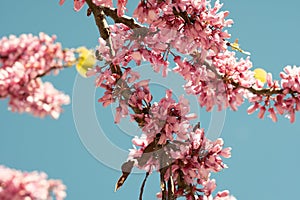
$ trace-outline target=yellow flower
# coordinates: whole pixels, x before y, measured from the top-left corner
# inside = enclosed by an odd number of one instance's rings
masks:
[[[83,77],[87,77],[86,75],[87,71],[95,66],[96,62],[96,58],[93,51],[88,49],[85,47],[80,47],[76,49],[76,52],[79,53],[79,56],[77,60],[76,68],[79,74]]]
[[[238,41],[238,39],[237,39],[233,42],[235,43],[231,43],[227,42],[227,45],[231,47],[232,49],[233,50],[238,51],[242,53],[247,55],[251,55],[251,53],[243,50],[240,48]]]
[[[261,81],[263,83],[265,83],[267,80],[267,73],[264,69],[260,68],[256,68],[254,71],[254,78]]]

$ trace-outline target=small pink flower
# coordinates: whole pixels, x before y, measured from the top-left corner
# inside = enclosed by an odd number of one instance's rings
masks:
[[[249,107],[247,111],[249,115],[250,114],[251,114],[256,111],[259,107],[259,103],[255,102],[254,104]]]
[[[260,109],[258,116],[258,118],[262,119],[263,117],[264,119],[265,110],[266,112],[266,107],[265,106],[261,106]]]
[[[274,110],[274,108],[269,108],[268,111],[270,114],[270,118],[271,118],[273,122],[277,122],[277,118],[276,114]]]
[[[118,10],[117,8],[118,14],[117,12],[118,16],[123,16],[124,14],[124,10],[127,8],[125,7],[127,3],[127,0],[118,0],[117,4]]]
[[[94,0],[92,1],[95,5],[99,6],[110,7],[112,7],[112,0]]]
[[[66,0],[60,0],[59,3],[61,5],[63,5],[65,1]]]
[[[84,6],[85,2],[85,0],[74,0],[74,10],[76,11],[80,11],[83,6]]]

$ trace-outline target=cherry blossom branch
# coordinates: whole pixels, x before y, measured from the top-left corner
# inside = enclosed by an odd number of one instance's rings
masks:
[[[97,6],[90,1],[92,0],[88,0],[85,2],[87,2],[95,16],[99,16],[99,19],[95,18],[96,22],[97,25],[102,38],[106,40],[109,38],[109,30],[106,24],[108,24],[107,23],[104,18],[103,14],[107,15],[113,19],[115,23],[121,23],[125,25],[134,30],[134,29],[139,28],[143,28],[144,32],[148,32],[148,28],[144,26],[143,26],[135,21],[134,18],[123,15],[122,17],[118,16],[117,11],[117,9],[113,8],[105,7],[101,7]],[[269,96],[277,94],[283,94],[283,89],[266,88],[260,89],[256,89],[252,87],[246,87],[242,86],[238,83],[233,81],[234,80],[229,80],[229,83],[233,85],[236,88],[242,88],[247,90],[254,94],[261,95]],[[180,16],[186,23],[190,23],[191,21],[190,17],[188,16],[186,12],[178,11],[174,8],[173,7],[173,12],[175,16]],[[216,70],[216,68],[211,65],[207,62],[203,63],[212,70],[218,77],[222,79],[224,83],[228,83],[228,80],[219,74]],[[289,91],[290,94],[294,94],[297,92],[291,91]],[[101,24],[100,21],[104,21]],[[112,45],[110,41],[110,46]]]
[[[101,37],[102,38],[106,41],[108,41],[109,48],[112,55],[113,55],[114,57],[115,53],[112,47],[112,41],[110,35],[109,27],[104,15],[104,11],[105,11],[107,15],[111,16],[114,19],[118,21],[134,23],[134,20],[128,20],[127,18],[123,17],[122,18],[118,17],[116,9],[113,10],[108,8],[97,6],[91,1],[93,0],[86,0],[87,5],[88,3],[89,8],[93,14],[97,26]],[[113,65],[111,62],[110,66],[111,72],[119,75],[118,81],[122,75],[122,73],[121,69],[119,65]],[[135,107],[130,106],[135,113],[140,115],[143,111]],[[127,89],[129,89],[129,87],[124,81],[125,87]],[[137,123],[141,124],[143,123],[139,122]]]
[[[254,94],[261,95],[269,96],[277,94],[283,94],[283,89],[265,88],[260,89],[256,89],[251,86],[252,87],[246,87],[241,85],[237,82],[235,82],[231,79],[228,79],[223,76],[219,74],[214,66],[205,61],[204,64],[207,67],[212,71],[213,71],[216,76],[220,79],[222,79],[224,83],[228,83],[232,84],[235,88],[240,88],[245,89],[249,91]],[[297,92],[292,91],[288,92],[291,94],[295,94]]]
[[[42,82],[41,77],[47,75],[51,71],[61,69],[72,65],[75,61],[75,56],[73,50],[62,49],[61,44],[55,41],[57,36],[49,36],[44,33],[40,33],[38,37],[31,34],[21,34],[19,37],[12,35],[0,39],[0,93],[0,98],[9,98],[9,106],[12,112],[28,112],[36,116],[42,117],[49,115],[56,119],[57,119],[62,111],[61,106],[70,103],[70,97],[55,89],[51,83],[47,82]]]
[[[117,22],[125,23],[133,28],[140,28],[140,26],[135,24],[133,19],[129,20],[123,17],[122,18],[118,17],[116,10],[110,10],[112,9],[98,7],[93,4],[91,0],[86,0],[86,2],[89,6],[89,8],[93,14],[101,36],[105,41],[109,41],[108,44],[110,48],[111,54],[113,55],[115,54],[112,47],[112,43],[111,39],[109,35],[109,30],[107,26],[107,22],[106,22],[103,11],[104,10],[107,15],[111,17]],[[144,151],[143,155],[149,154],[150,153],[157,150],[158,146],[157,143],[158,139],[149,144]],[[165,171],[161,175],[161,188],[163,195],[162,200],[166,200],[166,184],[164,180]],[[123,172],[122,176],[121,176],[116,185],[116,189],[122,186],[124,182],[128,176],[130,172]],[[119,74],[118,81],[122,75],[122,73],[119,65],[110,64],[111,72]],[[148,113],[150,109],[150,105],[147,105],[146,110],[142,110],[135,106],[129,105],[136,114]],[[139,199],[142,200],[142,197],[145,183],[150,172],[147,172],[140,191],[140,195]],[[126,82],[121,80],[121,84],[124,83],[123,89],[128,90],[129,88]],[[137,119],[135,119],[138,123],[141,128],[144,124],[144,120],[140,121]],[[146,157],[145,161],[146,163],[148,159]],[[150,152],[146,151],[150,148]],[[142,156],[140,160],[144,158]]]
[[[101,37],[102,38],[106,41],[108,41],[109,48],[112,55],[113,55],[114,57],[115,53],[112,47],[112,41],[110,35],[109,27],[104,15],[105,13],[110,16],[115,20],[132,26],[133,27],[139,27],[139,25],[134,23],[134,20],[126,17],[118,17],[116,9],[112,9],[105,7],[97,6],[91,1],[93,0],[86,0],[87,5],[88,4],[89,8],[93,14],[97,26]],[[122,73],[121,69],[119,65],[113,65],[111,62],[110,67],[110,68],[112,72],[118,74],[119,76],[118,80],[120,80]],[[136,114],[140,114],[147,111],[140,110],[140,109],[136,107],[130,106],[132,109]],[[129,86],[124,82],[125,86],[124,87],[129,90]],[[143,123],[138,121],[139,125]]]
[[[184,195],[188,199],[196,199],[196,193],[201,192],[199,195],[209,197],[214,189],[214,187],[209,186],[215,183],[209,180],[209,175],[212,171],[216,172],[226,167],[224,163],[220,160],[220,156],[225,157],[229,157],[229,150],[222,150],[223,143],[222,140],[211,142],[204,137],[204,131],[198,128],[193,131],[186,127],[191,127],[189,120],[193,118],[182,110],[189,110],[186,100],[182,99],[177,103],[172,98],[171,90],[166,92],[166,97],[156,104],[150,105],[150,100],[145,104],[136,102],[140,100],[145,100],[145,91],[137,89],[149,84],[147,83],[136,83],[130,87],[127,85],[135,81],[129,82],[126,74],[130,68],[123,67],[125,73],[122,73],[120,65],[125,66],[132,60],[136,61],[137,65],[144,59],[149,61],[157,73],[163,66],[163,74],[166,73],[168,65],[167,58],[161,55],[161,52],[170,52],[171,41],[173,43],[172,47],[183,50],[191,41],[188,41],[176,43],[178,34],[184,34],[181,30],[188,31],[187,26],[180,30],[165,30],[161,34],[159,30],[150,30],[144,27],[147,38],[139,37],[134,42],[135,30],[137,27],[132,20],[122,17],[118,11],[108,9],[105,13],[105,8],[91,5],[95,1],[88,0],[89,10],[93,14],[101,36],[99,40],[100,45],[98,49],[99,53],[110,65],[110,69],[104,71],[100,70],[100,74],[97,85],[106,89],[105,95],[99,99],[104,105],[108,105],[114,101],[119,100],[119,106],[117,112],[117,116],[128,115],[127,106],[131,108],[135,114],[132,118],[135,119],[143,130],[145,138],[138,138],[132,143],[141,148],[132,150],[128,159],[134,162],[134,166],[144,169],[148,171],[154,168],[160,171],[161,200],[170,200]],[[220,30],[226,25],[222,20],[226,13],[221,13],[215,20],[211,20],[211,16],[220,8],[217,2],[215,8],[211,13],[205,13],[203,19],[198,19],[198,29],[205,29],[210,22],[206,23],[207,19],[220,28],[212,30],[215,33],[207,33],[202,30],[194,30],[195,32],[202,31],[202,34],[208,34],[208,37],[221,37],[220,41],[210,40],[199,44],[205,55],[205,50],[214,48],[215,52],[226,51],[223,48],[223,39],[229,36]],[[164,146],[180,138],[188,142],[186,151],[176,147],[171,150]],[[179,16],[178,21],[174,22],[174,27],[184,27],[189,19],[181,20],[188,17],[184,12],[175,13],[173,8],[173,14]],[[122,167],[122,175],[118,181],[116,186],[116,190],[123,184],[130,172],[123,170],[126,163]],[[120,22],[123,24],[117,24],[109,29],[104,15],[112,17],[116,23]],[[198,152],[203,150],[209,152],[202,157],[200,162],[194,162],[191,160],[199,159],[199,155],[192,152]],[[164,24],[163,17],[158,20],[152,10],[150,22],[153,21]],[[169,153],[173,151],[180,154],[180,158]],[[144,8],[140,8],[140,15],[143,21],[143,17]],[[229,85],[228,78],[224,77],[223,82],[227,81],[225,85]],[[182,127],[182,130],[176,130],[172,127]],[[186,177],[189,169],[192,177]],[[206,9],[206,3],[201,2],[204,4],[201,8]],[[158,108],[163,109],[165,113],[161,113]],[[127,103],[133,97],[133,103]],[[173,174],[176,179],[173,184]],[[172,15],[166,19],[173,19]],[[201,184],[204,188],[197,188]],[[216,72],[217,77],[222,75]],[[191,37],[193,40],[193,35],[186,35]],[[189,141],[184,137],[191,138]],[[137,91],[136,96],[132,94]],[[164,41],[168,41],[166,46]],[[217,67],[212,67],[217,71]],[[187,67],[184,71],[189,71]],[[176,139],[172,135],[176,134]],[[185,51],[180,52],[186,54]]]

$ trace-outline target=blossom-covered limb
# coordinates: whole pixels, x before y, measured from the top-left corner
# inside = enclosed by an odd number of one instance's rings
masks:
[[[122,115],[128,112],[123,112],[129,104],[135,114],[131,116],[136,120],[146,133],[141,141],[135,139],[134,144],[143,146],[138,151],[133,150],[130,157],[136,161],[135,165],[148,171],[152,171],[155,165],[160,172],[161,180],[162,199],[173,198],[171,193],[174,189],[174,197],[186,195],[185,193],[175,194],[175,188],[176,186],[172,187],[173,174],[165,180],[166,175],[172,161],[172,157],[170,153],[170,149],[166,149],[169,143],[188,139],[190,134],[188,130],[192,127],[187,121],[195,117],[188,114],[189,110],[186,102],[182,97],[177,105],[171,97],[171,91],[167,92],[166,97],[161,100],[158,104],[149,105],[141,104],[142,100],[150,103],[151,99],[147,97],[147,89],[142,81],[136,85],[130,90],[131,87],[126,83],[126,75],[116,73],[112,67],[119,67],[120,62],[110,60],[118,54],[118,47],[114,46],[113,40],[101,34],[100,45],[98,51],[105,57],[107,62],[111,67],[104,71],[100,70],[100,74],[97,85],[106,89],[105,95],[99,99],[105,106],[114,101],[119,101],[120,105],[117,110],[117,116]],[[123,184],[130,172],[123,173],[116,185],[118,189]],[[187,195],[194,196],[194,190],[186,183],[185,191]],[[104,31],[108,29],[103,29],[104,24],[98,23],[98,29]],[[145,50],[145,55],[147,54],[150,60],[152,55]],[[136,52],[135,57],[133,57],[138,59],[140,53]],[[103,15],[95,20],[103,20]],[[127,30],[126,27],[120,25],[118,26]],[[168,188],[174,188],[167,193]],[[174,140],[174,133],[178,139]],[[97,12],[97,9],[94,14],[100,11],[99,7]],[[185,149],[186,147],[176,153],[178,153]],[[118,29],[113,29],[113,31],[118,31]],[[124,56],[120,54],[120,58]],[[176,145],[173,145],[176,150]],[[163,123],[157,123],[161,121]],[[183,179],[183,182],[187,181]]]
[[[40,78],[47,75],[53,70],[56,75],[62,68],[69,67],[74,64],[75,60],[74,51],[62,48],[60,43],[55,42],[56,36],[49,36],[44,33],[40,33],[39,36],[34,36],[30,34],[23,34],[18,37],[12,35],[8,37],[3,37],[0,41],[0,94],[0,98],[9,98],[9,106],[12,111],[25,112],[33,113],[36,116],[42,117],[49,115],[56,119],[58,118],[62,110],[61,105],[68,104],[70,100],[68,96],[57,90],[49,83],[43,83]]]

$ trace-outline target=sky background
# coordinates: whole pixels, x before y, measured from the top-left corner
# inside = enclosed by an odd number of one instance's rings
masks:
[[[49,117],[41,119],[25,114],[10,113],[7,108],[7,100],[0,100],[0,123],[1,127],[0,144],[0,164],[13,168],[28,171],[36,170],[46,172],[50,178],[60,178],[67,186],[67,200],[126,199],[138,199],[140,187],[144,175],[134,174],[128,178],[125,184],[118,192],[114,192],[115,183],[122,173],[103,164],[90,153],[80,140],[85,135],[75,128],[86,128],[87,133],[91,133],[89,119],[79,111],[74,115],[71,104],[64,107],[64,112],[58,120],[54,120]],[[228,189],[240,200],[268,200],[295,199],[298,195],[300,175],[299,167],[300,163],[299,149],[300,129],[300,115],[297,114],[295,124],[290,124],[288,119],[279,116],[279,123],[274,123],[268,118],[261,120],[257,119],[257,113],[249,116],[246,111],[249,104],[245,103],[236,113],[227,109],[224,127],[221,136],[225,140],[225,145],[233,148],[231,158],[225,160],[229,168],[213,176],[217,179],[218,190]],[[230,10],[229,18],[233,19],[235,23],[229,30],[232,35],[232,41],[238,37],[242,48],[252,53],[251,59],[255,67],[262,67],[277,76],[285,65],[300,65],[299,51],[300,15],[299,8],[300,2],[296,0],[276,1],[267,0],[263,1],[255,0],[223,0],[224,5],[223,10]],[[93,17],[86,17],[85,9],[77,13],[73,11],[72,1],[68,0],[62,7],[58,5],[58,0],[28,0],[24,1],[2,1],[0,8],[0,37],[7,36],[11,34],[32,33],[36,35],[40,32],[44,32],[48,34],[56,34],[63,47],[76,47],[84,45],[91,48],[97,46],[98,34]],[[84,113],[84,107],[95,109],[96,119],[104,131],[106,137],[111,143],[125,151],[131,146],[130,142],[132,135],[140,133],[136,128],[136,133],[126,134],[119,128],[114,125],[110,108],[103,109],[96,101],[102,92],[94,90],[93,80],[89,80],[83,84],[90,83],[86,90],[81,88],[79,92],[87,92],[92,100],[82,99],[82,108]],[[43,80],[49,80],[59,89],[72,96],[74,86],[77,75],[75,69],[68,69],[60,72],[58,76],[51,76]],[[159,190],[158,174],[154,173],[146,184],[144,199],[155,199],[155,195]],[[103,147],[100,140],[98,149],[105,155],[114,159],[115,153]],[[208,128],[210,116],[199,110],[203,123],[203,128]],[[163,95],[160,87],[154,84],[153,87],[156,95]],[[74,121],[74,116],[86,118],[80,121],[80,127]],[[128,7],[132,8],[135,4],[130,1]],[[79,99],[73,99],[73,103],[80,103]]]

